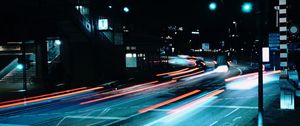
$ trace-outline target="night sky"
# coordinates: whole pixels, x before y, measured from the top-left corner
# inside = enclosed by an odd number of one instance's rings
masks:
[[[251,32],[255,32],[255,17],[254,13],[249,14],[245,14],[241,12],[241,5],[246,0],[215,0],[218,4],[218,8],[215,12],[209,11],[208,6],[210,0],[183,0],[185,1],[165,0],[128,0],[124,1],[123,5],[131,7],[131,11],[128,17],[131,21],[144,27],[148,29],[157,29],[170,25],[176,25],[190,27],[199,27],[201,32],[208,35],[215,34],[212,36],[224,36],[220,35],[227,32],[229,27],[233,27],[232,22],[233,20],[238,22],[238,27],[239,31],[244,33]],[[290,4],[289,8],[292,10],[289,13],[290,18],[294,23],[299,24],[299,17],[296,12],[299,12],[299,2],[296,0],[287,0]],[[270,31],[278,30],[275,27],[275,11],[272,7],[277,4],[279,0],[270,0],[270,8],[269,15]],[[249,2],[253,2],[253,0],[248,0]]]
[[[248,14],[243,14],[241,11],[241,5],[245,0],[215,0],[218,4],[217,10],[213,12],[208,10],[208,5],[211,0],[137,0],[125,0],[121,1],[103,0],[98,1],[100,11],[107,9],[111,1],[114,5],[113,10],[118,8],[120,11],[122,6],[127,6],[130,8],[130,12],[123,17],[131,24],[144,31],[148,31],[152,34],[159,34],[162,30],[162,28],[172,25],[182,26],[188,28],[199,28],[201,34],[204,39],[223,39],[227,34],[229,28],[233,29],[234,27],[231,21],[236,21],[238,24],[238,31],[242,34],[247,35],[255,31],[255,17],[254,13]],[[3,3],[0,13],[2,16],[0,23],[1,23],[1,34],[7,36],[13,33],[24,32],[33,31],[43,27],[32,27],[32,25],[48,22],[56,20],[46,14],[38,13],[41,11],[36,11],[35,7],[39,7],[37,3],[43,4],[43,8],[47,7],[47,3],[43,3],[43,1],[32,0],[35,4],[28,3],[29,1],[24,2],[23,0],[14,0],[9,2]],[[300,24],[300,16],[296,13],[300,11],[300,7],[299,0],[288,0],[289,6],[288,14],[290,23],[298,25]],[[270,31],[272,32],[278,30],[275,26],[275,11],[273,8],[274,5],[278,4],[278,0],[270,0],[270,11],[269,15]],[[36,20],[36,18],[41,16],[45,16],[43,20]],[[246,0],[250,2],[254,0]],[[53,14],[61,14],[56,12]],[[47,10],[51,11],[52,9]]]

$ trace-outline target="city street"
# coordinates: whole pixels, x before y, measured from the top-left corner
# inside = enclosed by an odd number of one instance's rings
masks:
[[[5,124],[34,125],[55,125],[59,126],[70,125],[74,126],[91,125],[148,125],[164,125],[168,126],[173,125],[205,125],[209,126],[216,125],[246,125],[257,117],[257,88],[255,85],[255,77],[242,77],[245,81],[238,84],[236,89],[232,85],[236,81],[242,81],[239,79],[235,80],[235,78],[229,82],[223,82],[231,74],[227,74],[211,71],[199,74],[183,78],[179,80],[171,80],[163,82],[157,81],[135,85],[126,88],[109,91],[105,91],[105,89],[99,89],[78,94],[65,97],[51,99],[8,108],[2,109],[0,123]],[[279,93],[279,86],[271,82],[278,78],[278,74],[271,73],[268,77],[273,80],[269,81],[264,87],[265,93],[265,103],[267,107]],[[240,85],[246,84],[246,81],[250,79],[254,83],[254,87],[247,89],[239,89]],[[238,70],[232,68],[231,73],[238,73]]]

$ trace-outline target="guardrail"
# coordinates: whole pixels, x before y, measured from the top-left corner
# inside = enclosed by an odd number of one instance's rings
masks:
[[[16,57],[14,60],[3,69],[0,71],[0,79],[1,79],[16,67],[18,63],[18,59]]]

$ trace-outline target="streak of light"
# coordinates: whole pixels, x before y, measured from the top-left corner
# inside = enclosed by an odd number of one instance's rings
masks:
[[[18,102],[22,101],[31,100],[33,99],[45,97],[54,95],[66,93],[85,89],[88,87],[83,87],[79,88],[73,89],[62,91],[52,93],[46,94],[35,96],[30,97],[26,98],[24,98],[12,100],[1,102],[0,101],[0,105],[6,104],[14,102]]]
[[[176,77],[172,78],[175,79],[176,79],[188,77],[198,74],[205,72],[203,70],[195,73],[193,73],[189,74]]]
[[[246,74],[233,77],[232,77],[225,79],[225,82],[227,82],[235,80],[246,77],[255,76],[259,74],[256,72],[254,73]]]
[[[257,87],[258,83],[257,79],[258,77],[258,75],[257,75],[243,79],[235,80],[230,82],[226,84],[226,88],[232,90],[247,90]],[[264,82],[264,84],[268,84],[267,83],[278,79],[278,78],[270,76],[269,75],[277,74],[281,72],[282,71],[274,71],[270,72],[265,72],[263,76]]]
[[[210,71],[202,74],[201,74],[189,77],[182,79],[186,81],[187,81],[197,78],[201,77],[215,73],[217,72],[211,71]]]
[[[184,69],[183,69],[175,71],[169,72],[158,74],[155,76],[162,76],[175,73],[185,71],[189,69],[190,68],[186,68]]]
[[[82,93],[90,91],[92,91],[104,88],[105,87],[97,87],[93,88],[82,90],[69,93],[58,95],[47,97],[36,99],[26,101],[22,102],[18,102],[4,105],[0,105],[0,108],[6,108],[15,106],[27,104],[37,102],[48,100],[55,99],[55,98],[59,98],[67,96],[69,96]]]
[[[108,94],[113,93],[118,91],[122,91],[130,89],[132,89],[144,86],[146,85],[158,83],[160,81],[153,81],[149,82],[143,83],[128,87],[119,89],[118,90],[114,90],[106,92],[100,93],[93,96],[96,96],[104,94]]]
[[[166,82],[151,86],[135,90],[127,92],[122,93],[109,96],[96,99],[87,101],[85,102],[81,102],[80,104],[82,105],[91,103],[100,101],[105,100],[112,98],[113,98],[126,95],[129,94],[130,94],[142,91],[153,88],[166,85],[173,83],[177,82],[175,81],[177,80],[173,80]]]
[[[174,73],[173,74],[169,74],[169,76],[175,76],[188,73],[189,73],[200,69],[198,68],[195,68],[185,71]]]
[[[144,113],[160,107],[177,101],[190,96],[200,92],[200,90],[195,90],[191,92],[190,92],[174,98],[160,103],[154,105],[143,109],[139,110],[140,113]]]
[[[258,72],[254,72],[256,73],[253,73],[242,75],[237,76],[233,77],[232,77],[225,79],[225,82],[228,82],[239,79],[252,76],[258,76]],[[269,72],[265,72],[262,74],[267,75],[276,74],[282,72],[279,70],[275,71]]]
[[[140,84],[128,87],[116,90],[109,91],[97,94],[95,94],[90,96],[82,97],[74,100],[80,100],[89,98],[101,95],[113,93],[117,93],[117,92],[126,90],[135,88],[145,86],[146,85],[158,83],[160,81],[153,81],[149,82],[143,83]],[[74,101],[73,99],[72,101]]]
[[[224,93],[224,89],[220,90],[217,90],[211,93],[204,96],[205,97],[201,97],[201,98],[196,100],[184,105],[173,110],[168,112],[168,114],[172,114],[181,112],[187,109],[191,108],[197,104],[203,102],[204,102],[209,99],[217,95],[222,93],[223,91]]]

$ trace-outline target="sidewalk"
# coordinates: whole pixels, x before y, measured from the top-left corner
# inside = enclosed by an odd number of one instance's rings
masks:
[[[299,107],[300,102],[300,98],[294,97],[296,98],[295,103],[296,109],[294,110],[281,110],[280,107],[280,92],[279,94],[274,96],[275,98],[276,99],[272,102],[271,102],[269,106],[264,105],[264,126],[299,126],[300,122],[300,105]],[[249,126],[257,126],[257,118],[254,118],[249,124]],[[274,82],[278,85],[279,85],[279,82]]]

